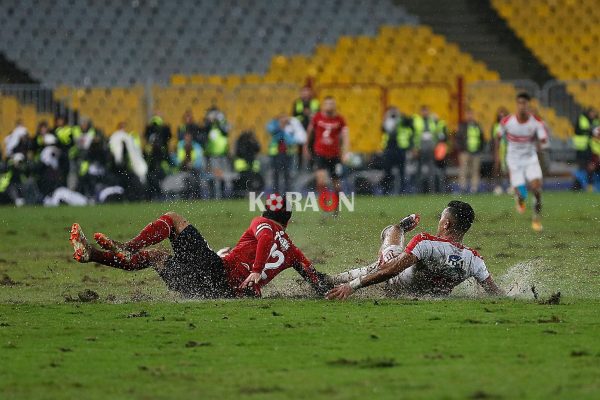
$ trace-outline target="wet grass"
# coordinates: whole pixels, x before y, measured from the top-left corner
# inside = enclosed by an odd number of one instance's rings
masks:
[[[451,299],[440,301],[386,300],[354,300],[345,304],[316,300],[267,299],[247,301],[186,302],[167,292],[153,271],[128,273],[92,265],[79,266],[70,259],[68,228],[73,221],[79,221],[87,232],[103,231],[123,240],[168,209],[182,213],[199,228],[214,248],[234,244],[252,216],[244,201],[114,205],[90,208],[26,209],[0,208],[0,398],[242,398],[479,398],[595,398],[600,390],[600,300],[600,197],[589,194],[553,193],[546,196],[544,234],[537,235],[530,231],[528,216],[514,215],[509,197],[470,196],[478,220],[465,242],[482,253],[493,274],[500,275],[519,262],[535,262],[544,300],[549,292],[562,291],[560,305],[542,305],[533,300]],[[370,260],[376,252],[380,229],[404,214],[421,211],[423,230],[435,231],[437,215],[450,196],[356,199],[356,212],[322,222],[320,213],[296,214],[289,230],[293,240],[315,261],[319,269],[332,272]],[[279,295],[296,279],[292,270],[273,284]]]

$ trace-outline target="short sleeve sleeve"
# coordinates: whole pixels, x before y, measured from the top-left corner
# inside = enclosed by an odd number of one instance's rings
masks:
[[[542,141],[542,142],[547,140],[548,139],[548,135],[546,127],[543,122],[543,121],[538,120],[536,133],[537,135],[538,140]]]
[[[419,260],[426,258],[431,255],[432,247],[424,234],[419,234],[412,239],[406,247],[404,251],[406,253],[414,255]]]
[[[257,239],[262,236],[265,235],[273,236],[273,231],[271,226],[263,220],[259,219],[254,219],[251,224],[250,229],[252,233]]]
[[[486,280],[490,275],[488,270],[483,259],[479,258],[480,257],[475,257],[472,263],[471,274],[478,282],[482,282]]]

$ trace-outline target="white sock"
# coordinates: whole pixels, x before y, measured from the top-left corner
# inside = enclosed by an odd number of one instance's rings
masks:
[[[346,283],[359,277],[361,277],[373,272],[378,268],[378,261],[377,261],[365,267],[361,267],[349,270],[333,276],[334,284]]]

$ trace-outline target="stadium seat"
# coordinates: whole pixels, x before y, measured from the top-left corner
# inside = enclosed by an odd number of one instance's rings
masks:
[[[501,17],[505,19],[510,27],[533,53],[549,70],[555,77],[566,81],[578,79],[597,79],[600,75],[600,64],[597,59],[600,52],[600,26],[597,22],[600,18],[600,9],[596,0],[586,0],[570,1],[564,0],[547,2],[537,1],[524,2],[519,0],[492,0],[492,5]],[[600,107],[600,101],[593,100],[594,92],[590,91],[598,87],[591,83],[587,85],[568,84],[567,88],[577,101],[586,106]],[[536,18],[543,18],[543,24],[530,22],[532,14]]]

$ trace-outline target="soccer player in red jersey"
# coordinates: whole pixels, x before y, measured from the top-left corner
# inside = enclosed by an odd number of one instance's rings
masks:
[[[153,267],[164,281],[169,289],[181,293],[184,297],[199,298],[228,298],[249,296],[260,297],[262,288],[283,270],[292,267],[314,288],[319,295],[323,295],[331,286],[326,275],[315,270],[311,263],[293,243],[285,231],[292,212],[283,207],[279,210],[266,210],[262,215],[253,219],[249,227],[242,235],[237,245],[222,257],[213,251],[196,228],[175,212],[168,212],[144,228],[138,236],[125,243],[115,242],[102,233],[95,233],[95,239],[103,250],[99,250],[88,243],[78,223],[73,224],[70,239],[74,249],[73,258],[81,263],[94,262],[108,266],[130,271]],[[173,254],[163,250],[145,248],[158,243],[170,238]]]
[[[326,189],[327,173],[330,175],[334,188],[334,192],[341,192],[341,187],[342,161],[345,160],[349,149],[349,137],[348,128],[343,117],[337,113],[335,100],[331,97],[326,97],[323,102],[321,111],[317,112],[313,117],[308,129],[309,140],[305,146],[304,152],[307,160],[312,156],[313,162],[315,170],[316,188],[319,193]],[[312,155],[309,152],[309,145],[312,146]]]
[[[414,214],[405,218],[398,224],[387,227],[382,233],[382,243],[378,262],[370,266],[348,271],[333,277],[333,280],[348,282],[337,286],[326,294],[328,299],[344,299],[360,288],[386,281],[386,289],[393,294],[416,296],[426,295],[433,296],[447,296],[458,285],[470,277],[474,277],[487,293],[493,295],[505,294],[495,283],[482,258],[476,251],[462,244],[463,237],[470,228],[476,215],[469,204],[461,201],[451,201],[443,211],[439,221],[437,235],[422,233],[414,237],[404,249],[404,233],[414,229],[419,221],[419,217]]]

